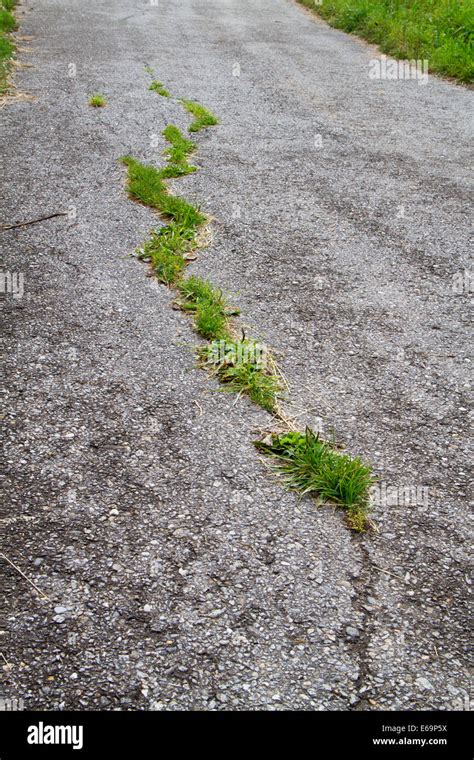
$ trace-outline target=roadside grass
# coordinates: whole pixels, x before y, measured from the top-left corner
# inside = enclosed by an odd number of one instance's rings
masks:
[[[188,112],[195,117],[195,119],[188,128],[188,132],[196,132],[211,126],[217,125],[219,121],[215,115],[197,102],[191,100],[181,99],[180,102]]]
[[[0,31],[7,33],[15,30],[17,26],[16,20],[13,14],[5,6],[0,8]]]
[[[284,481],[289,488],[302,494],[310,494],[318,499],[320,503],[331,502],[345,509],[347,521],[351,529],[360,532],[366,530],[369,507],[369,490],[374,481],[371,468],[359,459],[339,452],[329,442],[321,440],[314,432],[307,428],[305,433],[291,432],[271,436],[271,444],[256,440],[254,444],[259,451],[278,460],[275,469],[283,476]]]
[[[105,97],[101,94],[96,93],[89,97],[88,104],[93,107],[105,107],[107,102]]]
[[[224,390],[237,393],[238,395],[247,394],[249,398],[268,412],[277,413],[278,409],[278,403],[284,389],[284,385],[274,359],[265,350],[264,361],[260,360],[264,346],[257,341],[248,339],[215,341],[203,347],[200,351],[201,365],[220,380],[225,386]]]
[[[0,96],[7,94],[8,90],[8,75],[10,70],[11,62],[15,50],[15,46],[10,35],[17,27],[17,23],[15,18],[11,11],[13,11],[16,3],[15,0],[0,0]]]
[[[297,0],[303,5],[318,13],[331,25],[350,33],[354,33],[380,46],[382,52],[400,59],[428,59],[430,71],[450,76],[467,83],[474,81],[474,53],[473,49],[474,31],[474,0],[325,0],[320,4],[312,0]]]
[[[153,80],[150,85],[148,89],[152,91],[155,91],[160,96],[169,98],[170,96],[170,92],[166,89],[162,83],[157,80]]]

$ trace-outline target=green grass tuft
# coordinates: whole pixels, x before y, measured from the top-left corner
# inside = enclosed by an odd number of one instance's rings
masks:
[[[106,99],[103,95],[99,94],[95,94],[91,96],[90,95],[88,102],[89,105],[93,107],[105,107],[107,102]]]
[[[190,100],[182,99],[180,101],[187,111],[193,115],[195,119],[189,127],[188,132],[196,132],[204,128],[205,128],[219,124],[218,118],[208,110],[198,103]]]
[[[148,89],[152,91],[155,91],[158,95],[169,98],[170,94],[168,90],[166,89],[162,83],[156,80],[153,80],[150,85]]]
[[[323,502],[332,502],[346,509],[348,524],[354,530],[360,532],[365,529],[369,507],[369,491],[374,481],[371,468],[358,459],[339,452],[329,443],[321,439],[308,428],[305,433],[293,432],[272,436],[271,443],[256,441],[255,445],[262,453],[275,457],[278,461],[277,468],[283,475],[288,487],[302,494],[311,494]]]
[[[154,167],[143,164],[129,156],[125,156],[121,160],[127,167],[127,190],[130,196],[146,205],[157,209],[161,209],[161,202],[162,198],[167,192],[166,186],[162,178],[159,170]]]
[[[138,258],[149,262],[155,274],[160,281],[169,286],[174,284],[179,280],[187,264],[183,254],[191,247],[193,236],[188,229],[177,223],[172,223],[152,232],[150,239],[143,244],[142,248],[138,250]]]
[[[196,149],[196,144],[185,138],[177,127],[173,125],[168,125],[162,133],[166,140],[171,144],[170,148],[166,149],[165,154],[168,158],[168,165],[162,172],[163,177],[171,178],[183,176],[187,174],[195,172],[198,168],[188,163],[188,156],[192,154]]]
[[[372,42],[380,45],[382,52],[400,59],[429,60],[429,70],[457,78],[465,82],[472,82],[474,78],[473,28],[474,10],[474,0],[369,0],[324,0],[320,5],[313,0],[298,0],[301,4],[315,11],[332,25],[345,31],[357,34]]]
[[[226,385],[226,390],[240,394],[245,393],[252,400],[266,410],[273,413],[277,411],[278,400],[283,390],[283,386],[277,373],[276,363],[267,353],[264,346],[256,341],[246,340],[233,340],[215,341],[201,349],[200,356],[202,365]]]
[[[194,312],[196,331],[203,337],[209,340],[231,340],[228,324],[228,317],[230,313],[235,314],[236,310],[230,310],[221,291],[209,282],[194,276],[192,276],[178,283],[178,288],[182,298],[179,304],[182,309]]]

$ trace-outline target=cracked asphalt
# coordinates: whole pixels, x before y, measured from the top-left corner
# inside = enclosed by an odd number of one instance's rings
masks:
[[[37,0],[22,5],[20,35],[27,35],[14,82],[35,102],[14,101],[2,108],[3,222],[13,223],[67,210],[70,215],[1,233],[5,270],[24,275],[24,297],[4,294],[6,397],[3,420],[6,460],[1,550],[47,597],[41,596],[15,568],[2,561],[2,697],[23,699],[28,709],[261,710],[465,709],[470,706],[467,613],[469,582],[468,554],[470,361],[469,210],[470,90],[431,76],[428,82],[369,80],[368,69],[377,49],[325,25],[288,0],[123,0],[109,1]],[[123,189],[124,171],[117,159],[126,153],[159,166],[165,145],[160,131],[171,122],[185,129],[191,120],[178,103],[148,91],[147,64],[176,97],[194,98],[217,113],[222,124],[197,135],[199,172],[174,182],[174,192],[197,202],[213,217],[213,241],[189,270],[218,282],[240,307],[247,332],[265,339],[277,354],[291,387],[289,411],[373,463],[381,484],[372,515],[378,531],[358,537],[348,532],[342,513],[284,491],[257,457],[251,441],[272,423],[268,414],[223,392],[194,363],[193,348],[198,341],[186,316],[172,308],[172,293],[146,276],[146,268],[129,255],[158,221],[152,211],[128,200]],[[107,96],[107,108],[91,109],[86,101],[94,91]]]

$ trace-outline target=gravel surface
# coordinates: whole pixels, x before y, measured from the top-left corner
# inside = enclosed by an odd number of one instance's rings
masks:
[[[109,1],[35,0],[22,14],[23,60],[34,66],[17,71],[16,83],[36,99],[3,108],[4,220],[22,221],[69,209],[69,216],[1,233],[6,270],[24,275],[23,298],[7,293],[2,302],[7,332],[6,475],[3,552],[49,597],[44,599],[9,563],[1,563],[5,601],[1,624],[4,683],[1,696],[21,698],[32,709],[261,710],[463,709],[469,705],[467,662],[469,349],[468,336],[468,111],[473,95],[468,89],[430,76],[429,82],[369,80],[368,69],[377,49],[324,25],[289,0],[121,0]],[[341,513],[284,492],[259,460],[251,442],[271,418],[248,402],[225,394],[194,365],[196,337],[186,316],[171,308],[173,294],[147,277],[145,267],[128,255],[156,222],[153,212],[126,199],[119,157],[126,153],[159,165],[164,142],[159,133],[170,121],[184,128],[191,120],[179,104],[148,91],[147,63],[176,96],[197,99],[220,116],[221,126],[198,134],[200,171],[174,183],[175,192],[200,203],[214,218],[214,240],[191,269],[221,285],[241,308],[249,333],[263,338],[276,350],[291,386],[292,412],[372,462],[385,490],[373,510],[378,533],[351,535]],[[86,101],[94,91],[107,96],[107,108],[91,109]]]

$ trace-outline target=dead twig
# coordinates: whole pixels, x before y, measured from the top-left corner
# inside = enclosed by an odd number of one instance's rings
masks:
[[[36,219],[15,224],[11,225],[0,225],[1,230],[8,230],[16,228],[28,226],[34,224],[57,217],[62,216],[67,216],[69,212],[58,212],[53,214]]]
[[[18,572],[22,575],[25,579],[41,596],[49,601],[51,601],[49,597],[25,575],[21,569],[7,557],[4,553],[0,552],[0,556]]]

